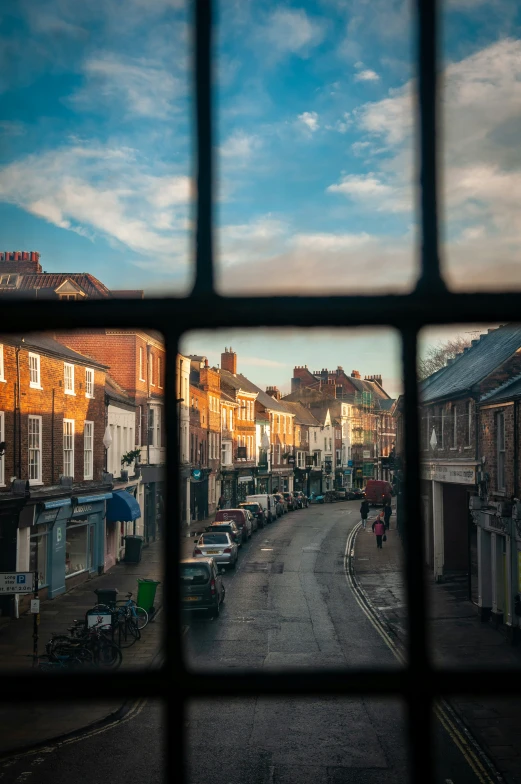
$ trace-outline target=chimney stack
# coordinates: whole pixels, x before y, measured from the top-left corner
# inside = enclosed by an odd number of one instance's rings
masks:
[[[361,378],[360,374],[358,370],[352,370],[351,375],[352,378],[359,379]]]
[[[277,387],[275,386],[268,386],[266,389],[266,393],[272,397],[277,400],[281,400],[281,394]]]
[[[237,356],[235,352],[233,352],[231,345],[230,348],[225,347],[225,352],[221,354],[221,368],[235,375],[236,375],[237,371]]]

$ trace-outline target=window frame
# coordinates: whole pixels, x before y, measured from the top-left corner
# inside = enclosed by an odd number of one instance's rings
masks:
[[[84,467],[83,476],[84,480],[93,480],[94,474],[94,421],[90,420],[84,420]],[[86,457],[89,450],[87,450],[86,434],[87,426],[90,426],[90,436],[91,440],[90,455],[90,471],[87,471],[87,461]]]
[[[28,478],[29,484],[38,486],[43,484],[43,462],[42,458],[43,438],[43,417],[40,415],[28,415],[28,423],[27,427],[28,437],[28,452],[27,450]],[[38,447],[31,447],[30,444],[31,440],[30,427],[31,420],[38,421],[39,425],[38,429],[39,443]],[[31,477],[31,450],[37,451],[38,455],[37,468],[38,466],[38,477]]]
[[[165,633],[165,661],[162,669],[125,672],[67,673],[51,679],[42,674],[11,673],[3,685],[1,700],[6,703],[35,699],[27,678],[37,685],[40,701],[68,701],[72,692],[76,699],[94,700],[127,697],[140,698],[167,699],[167,722],[175,740],[168,748],[166,777],[187,781],[183,750],[188,702],[218,697],[333,695],[348,698],[356,696],[402,699],[406,704],[412,781],[432,782],[435,768],[431,741],[434,703],[449,695],[521,695],[521,687],[508,671],[489,672],[478,668],[467,671],[433,667],[428,641],[423,559],[425,527],[416,523],[421,518],[417,367],[418,335],[424,327],[447,323],[462,324],[518,320],[518,291],[470,293],[449,291],[440,271],[438,216],[438,88],[439,58],[438,9],[436,0],[416,0],[416,78],[418,97],[415,114],[418,149],[418,211],[420,271],[415,288],[407,294],[292,296],[224,296],[215,291],[214,246],[213,157],[216,145],[213,133],[212,17],[215,4],[210,0],[193,3],[196,173],[195,276],[192,292],[185,298],[175,295],[134,301],[130,307],[127,299],[88,300],[78,309],[75,302],[28,300],[23,312],[23,331],[39,331],[44,323],[47,329],[110,327],[116,329],[155,329],[163,334],[171,356],[175,356],[181,336],[189,330],[201,329],[272,327],[278,328],[387,326],[399,330],[402,337],[402,366],[404,381],[404,463],[408,467],[403,480],[404,516],[399,533],[407,538],[405,566],[405,596],[410,618],[406,662],[400,669],[319,669],[303,673],[301,669],[264,672],[195,672],[187,667],[183,647],[178,568],[165,568],[164,587],[171,622]],[[172,458],[177,450],[167,450],[167,503],[172,509],[179,508],[180,488],[178,468]],[[2,332],[17,335],[21,328],[20,299],[4,299]],[[165,565],[179,564],[180,544],[177,526],[165,526]],[[172,445],[177,443],[177,405],[166,409],[167,434]],[[167,399],[175,399],[175,361],[167,362],[165,389]]]
[[[29,387],[33,389],[42,390],[43,388],[41,382],[41,355],[30,351],[28,354],[29,378]],[[36,359],[36,368],[37,380],[32,382],[31,378],[33,370],[31,366],[31,359]]]
[[[139,362],[138,373],[139,381],[144,382],[146,383],[146,379],[143,376],[143,361],[144,355],[143,348],[141,345],[139,348]]]
[[[63,417],[63,442],[62,446],[63,456],[63,475],[72,477],[74,480],[75,470],[75,421],[74,419]],[[66,473],[66,452],[71,452],[71,458],[70,463],[71,465],[71,473]],[[65,443],[66,443],[65,439],[71,437],[71,449],[66,449]],[[72,425],[71,429],[72,433],[65,433],[66,429],[65,425]]]
[[[85,397],[89,399],[95,399],[95,372],[93,368],[85,367]],[[92,390],[89,394],[89,387],[91,384]],[[91,374],[91,382],[89,382],[89,374]]]
[[[503,494],[506,490],[506,445],[505,422],[505,411],[499,411],[495,413],[496,439],[496,490]]]
[[[64,362],[64,394],[74,396],[75,394],[75,368],[74,364],[68,362]],[[70,380],[71,384],[70,388],[67,387],[67,381]],[[68,380],[67,374],[67,370],[70,370],[69,378]]]

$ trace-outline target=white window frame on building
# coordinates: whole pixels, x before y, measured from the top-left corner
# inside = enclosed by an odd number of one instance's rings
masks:
[[[42,416],[34,415],[29,415],[28,420],[28,470],[29,484],[32,485],[42,484]],[[37,426],[31,433],[31,424],[37,424]]]
[[[64,393],[70,395],[75,395],[74,386],[74,365],[70,363],[64,362]]]
[[[85,368],[85,397],[90,399],[94,399],[95,383],[95,378],[94,369],[90,368]]]
[[[75,421],[72,419],[63,418],[63,472],[64,476],[69,476],[74,478],[74,447],[75,425]]]
[[[231,441],[221,441],[221,465],[232,465],[233,461],[233,446]]]
[[[505,417],[504,412],[496,412],[496,437],[497,459],[497,471],[496,488],[500,493],[506,490],[506,452],[505,429]]]
[[[158,388],[164,388],[162,387],[161,378],[161,357],[157,356],[157,374]]]
[[[40,355],[33,352],[29,352],[28,357],[30,379],[29,384],[30,388],[42,390],[41,381],[41,368]]]
[[[84,421],[84,480],[93,480],[93,458],[94,436],[94,421]]]
[[[148,439],[149,437],[148,446],[157,448],[161,447],[161,407],[156,405],[150,405],[148,417]],[[152,416],[152,424],[150,418],[151,414]]]
[[[150,386],[155,386],[155,384],[153,380],[153,364],[154,366],[153,360],[153,356],[152,352],[150,352],[148,366],[149,364],[149,380]]]
[[[143,348],[139,346],[139,380],[143,382],[147,381],[146,380],[143,376]]]

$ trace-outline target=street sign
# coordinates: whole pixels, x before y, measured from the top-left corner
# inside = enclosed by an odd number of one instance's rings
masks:
[[[199,480],[201,477],[201,473],[202,473],[200,469],[193,469],[192,474],[193,478],[197,480]]]
[[[33,614],[39,614],[40,610],[40,600],[38,599],[32,599],[30,603],[30,613]]]
[[[12,572],[10,573],[0,573],[0,594],[30,593],[34,591],[34,572]]]
[[[344,475],[346,476],[350,476],[352,472],[352,470],[351,469],[348,469],[344,470]]]

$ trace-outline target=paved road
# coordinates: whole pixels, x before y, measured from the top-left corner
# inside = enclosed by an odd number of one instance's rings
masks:
[[[397,660],[354,599],[346,579],[343,561],[347,535],[358,520],[358,502],[316,506],[290,514],[257,533],[243,550],[237,570],[226,577],[226,604],[219,620],[192,620],[186,638],[187,656],[193,667],[262,668],[374,665],[397,668]],[[359,698],[350,700],[330,698],[284,699],[243,698],[194,703],[188,715],[190,784],[344,784],[398,784],[408,780],[404,714],[398,702]],[[90,784],[125,781],[129,784],[160,781],[163,758],[162,717],[159,706],[148,703],[125,723],[67,745],[18,760],[0,770],[1,783],[37,781],[46,784],[68,784],[72,780],[88,780]],[[438,766],[437,783],[482,784],[440,726],[436,733]]]

